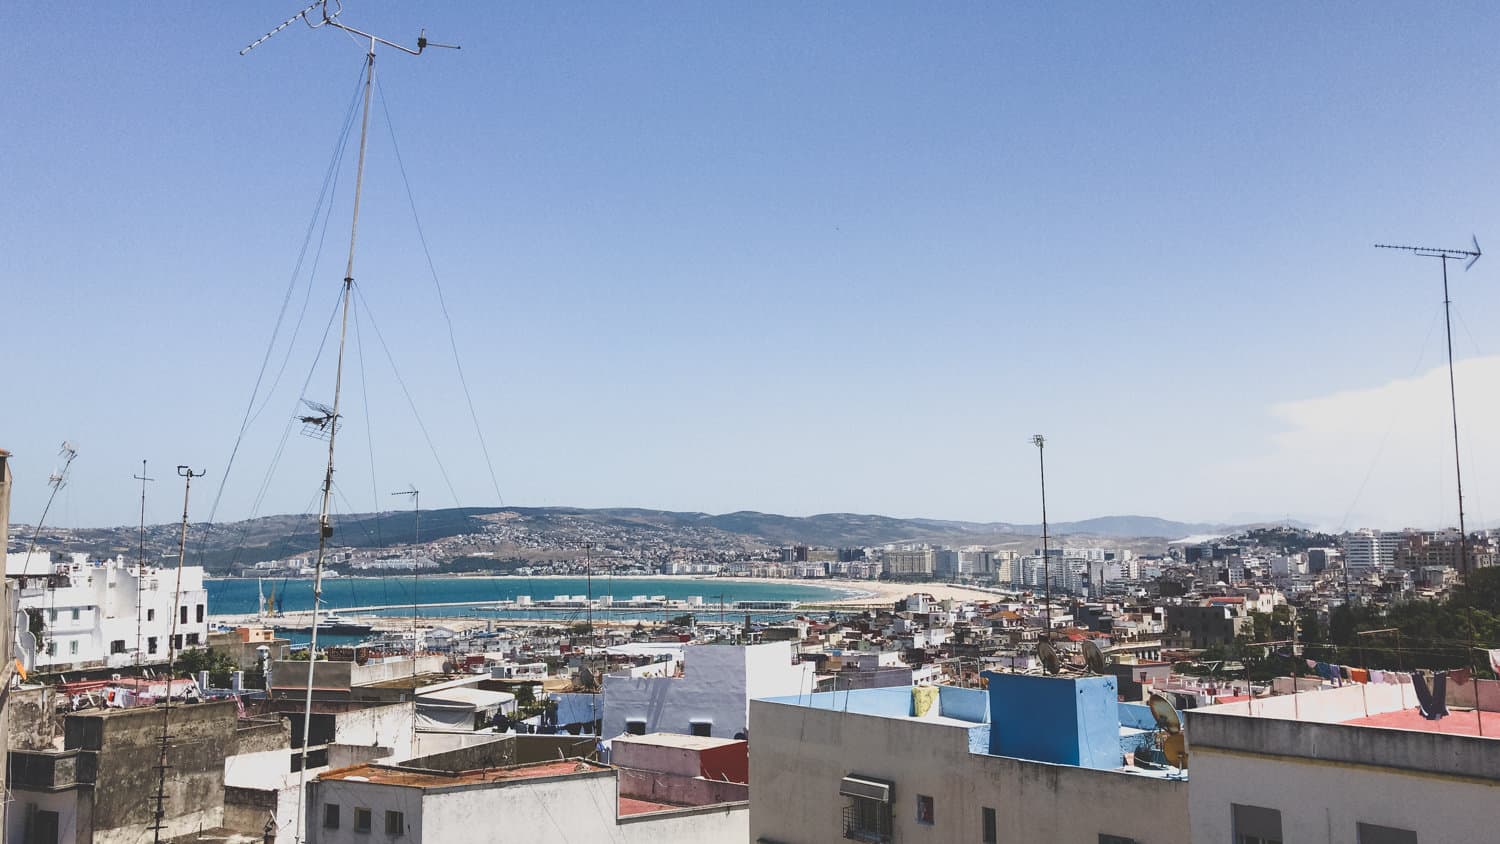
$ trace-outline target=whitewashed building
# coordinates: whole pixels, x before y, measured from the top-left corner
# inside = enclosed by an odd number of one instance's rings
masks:
[[[1185,712],[1191,768],[1190,812],[1193,841],[1254,842],[1326,841],[1365,844],[1408,844],[1497,840],[1495,797],[1500,791],[1500,683],[1474,679],[1463,685],[1449,684],[1449,715],[1427,721],[1417,709],[1412,684],[1364,683],[1194,709]]]
[[[181,570],[181,600],[173,600],[178,578],[175,566],[140,566],[120,558],[93,562],[84,554],[52,554],[39,552],[7,554],[6,574],[18,591],[15,624],[16,652],[28,671],[58,672],[166,663],[175,619],[178,651],[205,646],[210,628],[203,568],[189,565]]]
[[[778,642],[754,645],[694,645],[683,648],[684,666],[681,676],[630,676],[629,672],[605,675],[603,685],[602,737],[663,732],[722,738],[744,738],[748,728],[748,702],[755,698],[808,694],[814,690],[814,664],[795,663],[790,642]]]

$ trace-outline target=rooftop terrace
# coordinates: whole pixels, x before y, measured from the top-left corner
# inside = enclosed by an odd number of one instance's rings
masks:
[[[319,780],[340,780],[427,789],[487,783],[501,783],[613,772],[610,767],[578,759],[571,759],[502,768],[482,769],[458,772],[451,772],[369,764],[363,764],[329,771],[320,775]]]

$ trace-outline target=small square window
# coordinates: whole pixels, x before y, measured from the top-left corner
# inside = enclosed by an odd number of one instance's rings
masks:
[[[626,733],[633,735],[644,735],[646,728],[646,722],[643,720],[626,720]]]
[[[335,829],[339,828],[340,822],[340,808],[339,804],[330,803],[325,805],[323,827],[329,829]]]
[[[371,829],[371,810],[367,808],[362,808],[356,807],[354,810],[354,822],[353,827],[355,832],[368,833]]]
[[[187,644],[194,647],[200,643],[200,638],[198,633],[188,633],[187,636]]]
[[[126,644],[125,640],[113,640],[111,643],[111,648],[110,650],[111,654],[123,654],[126,650]]]
[[[712,721],[695,721],[690,723],[690,732],[691,736],[708,737],[712,735]]]
[[[387,810],[385,813],[385,831],[387,835],[394,836],[399,836],[403,835],[405,830],[404,817],[403,812]]]
[[[934,798],[931,796],[918,794],[917,797],[917,806],[916,819],[918,823],[926,825],[931,825],[935,823],[935,811]]]
[[[997,840],[997,825],[996,812],[994,808],[986,807],[982,807],[982,840],[983,844],[996,844]]]
[[[147,609],[146,614],[146,621],[155,621],[155,609]]]

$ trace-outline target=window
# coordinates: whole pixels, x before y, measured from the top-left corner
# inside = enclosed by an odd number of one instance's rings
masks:
[[[694,721],[690,723],[690,732],[691,736],[708,737],[712,735],[712,721]]]
[[[191,646],[195,646],[199,644],[199,633],[189,633],[187,636],[187,644]]]
[[[47,844],[56,844],[59,840],[59,812],[41,810],[28,813],[26,824],[27,830],[25,841],[30,842],[43,842]],[[29,804],[29,809],[36,809],[35,804]]]
[[[57,621],[58,613],[56,609],[49,609],[49,621],[53,622]]]
[[[1246,805],[1232,804],[1233,840],[1234,844],[1282,844],[1281,814],[1278,810]]]
[[[69,651],[70,655],[77,655],[78,651],[78,640],[74,640],[69,642]]]
[[[340,808],[339,804],[330,803],[325,805],[323,827],[329,829],[335,829],[339,828],[340,822]]]
[[[147,650],[148,654],[156,654],[158,650],[158,637],[153,636],[147,638]]]
[[[362,808],[356,807],[354,810],[354,832],[368,833],[371,829],[371,810],[367,808]]]
[[[934,797],[919,794],[917,797],[917,804],[916,819],[918,823],[923,824],[930,825],[935,823]]]
[[[995,809],[988,807],[982,807],[982,840],[983,844],[996,844],[997,840],[997,828],[996,813]]]
[[[201,624],[205,619],[205,605],[199,603],[196,607],[196,621]]]
[[[126,644],[125,640],[112,640],[110,650],[111,654],[121,654],[125,652],[126,648]]]
[[[1418,844],[1418,838],[1414,831],[1362,823],[1357,823],[1357,844]]]
[[[405,830],[404,817],[403,812],[387,810],[385,813],[385,831],[387,835],[394,836],[399,836],[403,835]]]
[[[146,618],[147,622],[155,620],[155,609],[147,609],[146,614]]]
[[[840,781],[839,794],[852,799],[843,809],[843,838],[879,844],[892,841],[892,809],[891,798],[894,786],[891,782],[851,773]]]
[[[626,733],[633,735],[645,735],[646,724],[645,720],[626,720]]]
[[[184,623],[184,624],[188,622],[188,609],[186,605],[182,605],[179,609],[180,609],[180,623]]]
[[[182,650],[183,634],[178,634],[172,637],[172,647],[177,650]]]
[[[73,608],[71,611],[71,620],[76,621],[80,620],[80,608]]]

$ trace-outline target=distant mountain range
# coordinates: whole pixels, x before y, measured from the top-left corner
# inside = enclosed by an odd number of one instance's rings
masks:
[[[1041,534],[1041,525],[998,522],[975,522],[838,513],[799,517],[744,511],[718,515],[633,508],[512,507],[508,508],[451,508],[421,512],[421,541],[455,540],[474,553],[534,557],[571,555],[586,542],[617,551],[689,548],[732,550],[800,544],[835,547],[858,547],[900,543],[976,544],[1027,547]],[[317,546],[316,517],[308,515],[279,515],[211,526],[193,525],[189,541],[189,559],[216,571],[309,553]],[[1135,540],[1157,545],[1191,535],[1226,534],[1261,526],[1187,523],[1146,516],[1124,515],[1049,524],[1049,532],[1059,540]],[[396,547],[410,543],[414,526],[411,511],[392,511],[375,514],[340,515],[335,522],[334,545],[361,548]],[[43,531],[44,547],[133,556],[138,550],[139,528],[129,527]],[[179,526],[166,524],[147,527],[146,545],[150,556],[175,555]],[[29,536],[30,528],[17,524],[12,537]]]

